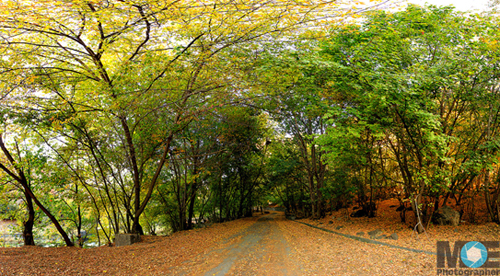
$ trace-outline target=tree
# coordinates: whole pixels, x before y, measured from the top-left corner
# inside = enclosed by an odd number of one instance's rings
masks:
[[[305,191],[309,189],[307,173],[300,157],[300,151],[295,143],[292,139],[280,138],[275,138],[270,147],[270,157],[268,163],[268,193],[271,193],[286,209],[288,214],[294,214],[299,217],[306,216],[309,212],[309,207],[306,208],[306,202],[310,202],[310,198]]]
[[[406,11],[396,13],[374,12],[364,24],[348,26],[334,31],[333,39],[322,46],[334,73],[330,83],[333,90],[344,95],[328,116],[332,125],[322,142],[330,152],[329,159],[332,164],[345,152],[341,147],[353,137],[360,139],[368,132],[372,140],[359,156],[370,170],[370,180],[374,166],[379,166],[372,157],[379,152],[389,150],[390,155],[378,154],[381,160],[388,155],[397,166],[399,171],[395,178],[391,170],[382,170],[383,177],[395,184],[403,183],[404,197],[409,200],[416,217],[423,217],[423,222],[417,221],[416,227],[419,232],[423,231],[423,224],[439,206],[439,198],[449,192],[457,193],[457,183],[470,183],[477,173],[466,169],[471,158],[479,152],[486,153],[481,148],[491,144],[487,138],[495,116],[485,109],[493,110],[495,115],[498,98],[494,88],[497,84],[499,73],[496,63],[497,49],[490,45],[497,35],[489,17],[483,18],[478,15],[465,16],[449,7],[437,8],[433,6],[421,7],[410,5]],[[491,165],[496,156],[496,150],[490,150],[485,156],[490,156],[477,163],[482,169]],[[363,145],[361,140],[357,140],[356,147]],[[353,134],[342,137],[343,132]],[[472,133],[466,128],[474,127]],[[479,121],[470,120],[471,116]]]
[[[34,212],[33,201],[41,209],[52,222],[63,238],[67,246],[73,246],[73,242],[69,238],[66,232],[62,227],[57,219],[41,202],[33,192],[30,181],[25,172],[33,168],[25,168],[22,160],[16,161],[11,153],[7,148],[3,140],[2,133],[0,133],[0,148],[6,161],[6,163],[0,162],[0,169],[4,171],[8,175],[21,185],[23,192],[24,193],[28,211],[28,218],[24,223],[23,237],[25,245],[34,245],[33,230],[35,210]]]
[[[323,192],[326,180],[327,165],[323,157],[324,151],[315,139],[324,134],[327,126],[323,118],[328,109],[328,91],[324,89],[323,83],[328,80],[329,72],[324,70],[322,62],[318,60],[317,53],[310,52],[310,48],[315,47],[315,43],[307,42],[299,42],[292,44],[278,44],[266,52],[261,61],[258,73],[255,77],[255,81],[261,86],[262,97],[257,103],[264,109],[269,112],[270,116],[279,124],[280,130],[285,134],[292,135],[294,142],[299,150],[302,167],[307,175],[308,190],[311,206],[311,213],[314,218],[319,218],[325,216]]]
[[[78,133],[81,144],[90,151],[100,179],[107,189],[115,184],[107,183],[110,175],[115,178],[117,168],[128,171],[118,185],[124,189],[126,215],[132,219],[131,232],[141,232],[140,218],[153,194],[163,169],[167,167],[172,144],[176,136],[212,104],[243,88],[236,85],[236,74],[230,74],[232,68],[243,61],[228,54],[229,50],[245,44],[250,49],[260,47],[256,41],[295,32],[296,27],[337,16],[342,12],[331,12],[331,7],[337,7],[334,2],[302,2],[276,3],[218,1],[210,4],[187,0],[174,2],[154,1],[131,2],[127,1],[64,1],[52,0],[41,3],[26,1],[3,1],[1,9],[7,12],[0,14],[0,33],[3,39],[2,46],[3,56],[11,63],[2,71],[3,77],[15,79],[17,74],[26,78],[23,86],[14,89],[21,100],[13,102],[10,107],[27,116],[37,125],[47,123],[54,135],[58,135]],[[115,233],[119,228],[119,209],[111,212],[115,222]],[[105,154],[107,146],[117,153],[111,157]],[[124,166],[116,165],[116,157],[126,161]],[[108,190],[103,190],[109,198]],[[107,135],[108,140],[100,138]]]

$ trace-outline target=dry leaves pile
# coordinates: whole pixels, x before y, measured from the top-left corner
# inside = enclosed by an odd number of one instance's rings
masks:
[[[287,222],[280,222],[280,227],[288,241],[294,252],[291,257],[301,261],[302,265],[299,275],[435,275],[435,268],[436,256],[419,253],[420,254],[379,245],[364,243],[322,231],[300,224],[291,224]]]
[[[436,275],[436,255],[416,253],[384,246],[365,243],[316,229],[284,218],[282,213],[267,215],[275,220],[258,220],[262,215],[220,224],[216,224],[204,229],[180,232],[167,237],[143,237],[143,242],[125,247],[103,247],[91,249],[67,248],[42,248],[38,247],[4,248],[0,249],[0,275],[200,275],[211,275],[218,271],[223,271],[228,275],[401,275]],[[401,246],[429,251],[436,251],[436,240],[498,240],[500,227],[496,224],[466,225],[455,227],[448,226],[432,227],[427,230],[427,235],[415,236],[410,228],[399,222],[397,214],[387,207],[378,210],[386,213],[375,218],[348,218],[337,212],[321,221],[301,220],[337,232],[353,235],[359,232],[367,232],[376,229],[381,229],[388,234],[395,233],[399,236],[398,240],[383,239],[379,241]]]
[[[323,219],[319,220],[304,219],[299,221],[307,223],[326,229],[344,234],[355,235],[361,232],[365,234],[361,237],[368,238],[368,232],[378,229],[382,230],[386,235],[390,235],[394,233],[398,234],[398,240],[386,239],[382,239],[378,241],[404,247],[426,251],[436,252],[436,241],[495,241],[500,240],[500,225],[490,222],[486,222],[487,217],[485,206],[478,206],[478,218],[479,224],[473,224],[467,221],[462,221],[460,226],[438,226],[430,224],[425,233],[418,235],[412,228],[414,221],[410,210],[407,213],[408,224],[403,224],[399,214],[394,206],[400,205],[397,200],[391,199],[379,203],[376,217],[372,218],[363,217],[361,218],[353,218],[345,215],[351,213],[344,210],[336,212]]]
[[[118,247],[111,247],[105,246],[91,249],[69,248],[65,247],[57,248],[43,248],[35,246],[16,248],[0,248],[0,275],[128,275],[168,275],[183,263],[216,246],[221,241],[239,232],[243,229],[254,223],[255,219],[243,219],[236,221],[219,224],[215,224],[208,228],[204,229],[179,232],[167,237],[161,237],[143,236],[142,242],[130,246]]]

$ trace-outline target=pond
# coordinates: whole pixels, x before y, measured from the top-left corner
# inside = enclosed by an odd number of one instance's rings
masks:
[[[16,225],[17,221],[13,220],[0,220],[0,246],[3,247],[16,247],[21,246],[23,245],[22,238],[22,234],[20,233],[13,233],[13,227]]]
[[[21,232],[17,232],[13,229],[17,226],[17,221],[13,220],[0,220],[0,247],[19,247],[24,245],[22,234]],[[62,239],[58,234],[54,234],[49,236],[43,233],[34,233],[36,246],[49,247],[64,246],[65,244]],[[98,243],[96,242],[86,242],[84,247],[97,247]],[[86,235],[86,231],[82,231],[82,236]],[[86,240],[88,241],[88,236]]]

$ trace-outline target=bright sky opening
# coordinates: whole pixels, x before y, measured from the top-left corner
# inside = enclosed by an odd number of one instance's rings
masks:
[[[407,2],[421,5],[430,4],[438,6],[446,6],[451,5],[455,6],[458,10],[465,11],[475,11],[475,10],[479,11],[484,10],[488,8],[488,0],[476,0],[472,1],[468,0],[416,0],[410,0]]]

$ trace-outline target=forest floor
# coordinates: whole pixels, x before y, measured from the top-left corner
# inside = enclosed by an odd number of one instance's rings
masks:
[[[500,239],[500,226],[490,223],[484,223],[479,225],[445,226],[434,226],[427,230],[427,234],[415,235],[411,229],[390,216],[373,218],[352,218],[343,216],[342,212],[335,213],[322,220],[314,220],[304,219],[295,221],[287,220],[282,212],[271,212],[267,214],[256,213],[254,217],[213,225],[206,228],[179,232],[166,237],[154,236],[143,236],[142,242],[130,246],[118,247],[105,246],[91,249],[69,248],[44,248],[35,246],[15,248],[0,248],[0,275],[436,275],[436,256],[428,253],[418,253],[385,245],[368,243],[311,227],[305,223],[342,234],[354,236],[364,231],[364,239],[369,239],[367,232],[378,229],[389,235],[396,233],[399,239],[379,239],[375,241],[396,246],[432,252],[436,252],[436,241],[476,240],[480,241]]]

